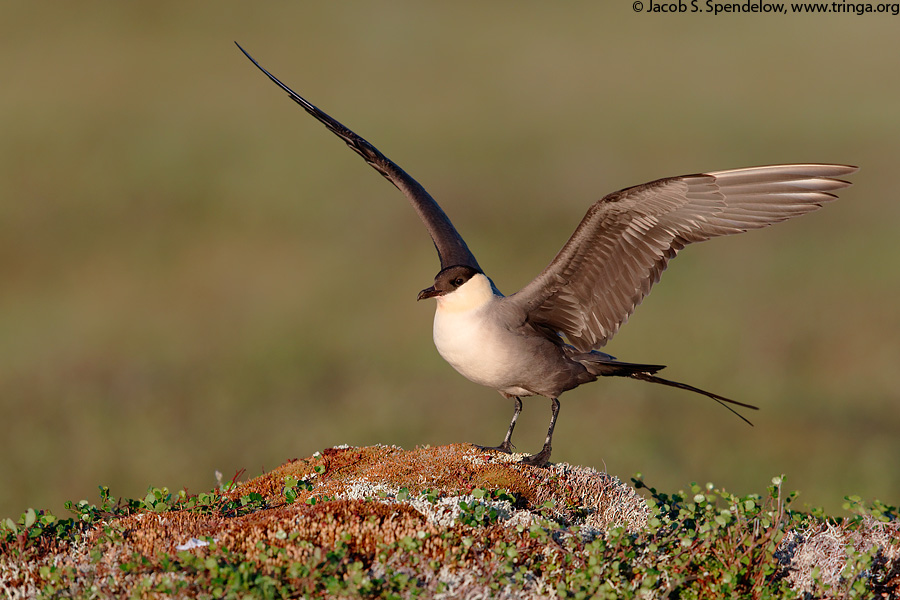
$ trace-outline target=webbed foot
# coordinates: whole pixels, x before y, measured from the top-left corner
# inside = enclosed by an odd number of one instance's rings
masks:
[[[514,446],[507,440],[506,440],[498,446],[493,447],[489,447],[478,445],[476,447],[484,451],[489,451],[493,450],[501,452],[508,454],[512,453]]]
[[[520,464],[523,464],[538,467],[543,467],[548,466],[552,448],[548,445],[545,445],[539,453],[529,456],[527,456],[520,460]]]

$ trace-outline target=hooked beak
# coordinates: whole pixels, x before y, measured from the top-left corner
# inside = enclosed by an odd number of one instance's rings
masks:
[[[418,301],[425,299],[442,295],[443,293],[433,286],[423,290],[418,293],[417,299]]]

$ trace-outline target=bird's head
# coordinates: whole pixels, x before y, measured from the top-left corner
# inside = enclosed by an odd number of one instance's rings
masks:
[[[442,269],[435,277],[434,285],[419,292],[417,300],[436,297],[441,308],[452,308],[456,310],[466,310],[480,306],[491,299],[494,295],[493,287],[490,281],[483,273],[469,266],[456,265]]]

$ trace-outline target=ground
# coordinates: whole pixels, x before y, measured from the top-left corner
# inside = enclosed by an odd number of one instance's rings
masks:
[[[0,589],[9,597],[297,597],[452,597],[491,598],[581,597],[636,598],[741,596],[775,598],[807,593],[812,597],[896,597],[900,581],[900,530],[895,509],[881,505],[858,511],[855,518],[839,520],[789,510],[791,495],[783,494],[777,477],[767,496],[737,497],[710,486],[668,496],[635,481],[633,486],[593,469],[561,463],[539,468],[517,464],[519,456],[485,452],[465,443],[407,450],[392,446],[330,448],[241,483],[223,483],[210,493],[191,495],[152,488],[143,500],[116,500],[102,487],[100,507],[83,502],[70,506],[77,519],[63,519],[29,510],[18,523],[4,522],[0,566]]]

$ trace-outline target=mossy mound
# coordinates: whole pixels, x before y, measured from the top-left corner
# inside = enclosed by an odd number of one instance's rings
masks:
[[[0,564],[0,569],[18,591],[25,594],[42,590],[61,594],[219,596],[238,580],[249,589],[285,581],[296,591],[341,595],[349,583],[357,593],[376,595],[402,589],[415,593],[494,594],[488,582],[497,571],[521,565],[521,582],[508,582],[507,595],[546,595],[556,588],[543,578],[549,564],[558,571],[568,553],[564,538],[575,536],[582,543],[602,536],[610,527],[636,532],[646,524],[650,510],[635,490],[612,476],[588,468],[559,464],[538,468],[517,464],[517,456],[486,452],[465,444],[407,450],[391,446],[331,448],[304,459],[292,460],[269,473],[211,494],[177,498],[148,494],[141,510],[115,509],[88,513],[95,522],[78,534],[32,547],[28,562]]]
[[[647,502],[612,475],[559,463],[542,469],[518,464],[518,456],[481,451],[468,444],[409,450],[388,446],[331,448],[243,483],[224,483],[211,492],[192,495],[152,487],[142,500],[115,499],[102,487],[100,507],[84,501],[69,505],[76,519],[58,519],[50,513],[29,509],[18,522],[0,521],[0,591],[8,598],[184,597],[209,598],[383,597],[398,598],[723,598],[900,598],[900,522],[897,507],[848,498],[849,519],[790,509],[796,493],[783,494],[781,476],[773,479],[767,495],[737,496],[719,488],[692,484],[689,491],[666,495],[633,479],[636,488],[648,491]]]

